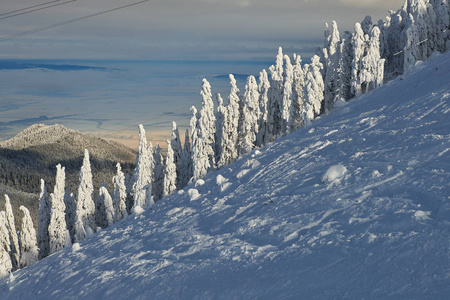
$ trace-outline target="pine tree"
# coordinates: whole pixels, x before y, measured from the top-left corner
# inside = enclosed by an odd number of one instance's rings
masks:
[[[331,33],[328,29],[328,23],[327,25],[325,46],[328,54],[327,58],[325,62],[326,66],[326,74],[324,78],[324,85],[325,89],[324,96],[324,112],[326,113],[332,109],[334,103],[337,99],[338,85],[339,77],[341,73],[339,66],[340,54],[339,50],[341,41],[340,35],[338,29],[337,23],[333,20],[331,28]]]
[[[316,116],[320,114],[324,98],[324,85],[321,70],[323,67],[320,62],[320,58],[316,55],[311,58],[311,64],[307,68],[305,87],[305,99],[302,110],[303,118],[306,123],[310,123]]]
[[[20,244],[21,253],[20,262],[20,267],[23,268],[31,265],[38,261],[38,251],[36,234],[31,217],[29,210],[25,206],[20,206],[20,210],[23,212],[22,225],[22,229],[20,233],[20,240],[19,238]]]
[[[174,162],[174,154],[173,150],[169,141],[167,141],[167,151],[165,167],[164,172],[164,196],[166,196],[172,194],[176,189],[177,176],[176,171],[176,166]]]
[[[338,78],[337,86],[336,99],[347,100],[352,97],[351,90],[352,72],[353,54],[352,41],[352,37],[351,33],[347,31],[344,34],[341,39],[341,42],[339,46],[339,55],[338,68],[340,72]]]
[[[258,91],[260,96],[259,101],[259,109],[260,111],[258,123],[258,131],[256,145],[259,147],[265,144],[267,140],[266,135],[267,128],[268,108],[268,93],[270,89],[270,84],[266,70],[262,70],[259,76],[259,80]]]
[[[176,122],[172,122],[173,127],[172,128],[171,146],[173,153],[173,157],[174,163],[176,167],[176,188],[180,190],[183,186],[182,181],[183,166],[182,159],[182,150],[181,141],[179,135],[178,126],[177,128]],[[215,149],[215,140],[214,135],[213,133],[214,147]],[[214,129],[216,128],[214,123]],[[213,152],[215,152],[214,149]],[[215,134],[215,129],[214,132]],[[215,162],[215,157],[214,160]]]
[[[361,23],[361,29],[363,30],[364,34],[368,34],[372,31],[372,27],[373,25],[371,16],[366,16],[364,20]]]
[[[216,118],[216,135],[215,139],[216,143],[215,151],[216,155],[216,162],[219,167],[219,162],[222,155],[223,150],[222,149],[221,144],[223,136],[223,131],[225,119],[227,114],[227,110],[224,104],[223,100],[219,92],[216,96],[217,101]]]
[[[207,155],[209,160],[207,170],[212,170],[216,167],[215,156],[215,145],[216,121],[214,111],[214,104],[212,98],[211,87],[209,83],[206,79],[203,79],[203,82],[201,94],[203,99],[198,121],[199,127],[199,134],[203,143],[204,143],[203,148]]]
[[[114,186],[113,197],[113,204],[115,212],[115,222],[119,221],[127,216],[126,201],[127,197],[125,181],[125,176],[121,169],[120,163],[117,163],[116,168],[117,168],[117,172],[112,181]]]
[[[408,25],[406,31],[406,44],[404,52],[404,71],[410,71],[414,67],[417,61],[421,59],[422,55],[418,46],[420,42],[419,37],[418,29],[415,23],[414,17],[410,14],[409,19],[410,23]]]
[[[17,233],[15,226],[14,216],[8,195],[5,194],[5,199],[6,221],[6,226],[8,230],[10,243],[11,253],[10,251],[12,266],[12,271],[16,270],[20,268],[20,251]]]
[[[268,112],[266,132],[266,143],[273,141],[280,132],[281,105],[283,97],[283,54],[282,49],[280,46],[278,52],[276,59],[276,65],[272,65],[269,70],[271,76],[270,81],[270,87],[268,105]]]
[[[67,228],[65,218],[65,206],[64,202],[65,188],[65,168],[59,164],[56,166],[57,170],[54,191],[50,196],[51,212],[49,225],[48,229],[49,235],[50,250],[49,255],[57,252],[71,244],[70,234]]]
[[[96,202],[96,214],[95,212],[96,221],[96,225],[104,229],[110,226],[114,223],[115,217],[115,212],[113,202],[111,197],[106,187],[102,185],[99,190]]]
[[[290,117],[288,125],[289,131],[291,132],[303,126],[304,123],[301,112],[302,110],[304,99],[305,75],[304,68],[303,70],[301,56],[294,54],[293,78],[293,94],[291,107],[290,112]]]
[[[190,136],[189,131],[190,130],[186,129],[185,136],[185,141],[183,151],[183,167],[184,171],[183,180],[183,186],[186,186],[189,182],[193,176],[193,169],[192,154],[192,150],[190,142]]]
[[[153,176],[154,180],[153,181],[152,190],[155,202],[156,201],[157,201],[163,197],[164,193],[164,167],[162,161],[161,149],[159,145],[160,144],[156,144],[154,154],[154,171]]]
[[[290,118],[291,116],[291,108],[293,99],[294,83],[294,70],[290,60],[289,56],[285,55],[284,57],[285,65],[284,79],[283,88],[283,92],[281,104],[280,134],[283,135],[289,133],[289,129],[288,124],[292,123],[291,122]]]
[[[8,232],[7,226],[6,215],[5,211],[1,211],[0,214],[0,278],[5,276],[12,272],[13,268],[12,267],[12,263],[10,255],[11,250],[10,245],[9,230]]]
[[[93,198],[94,188],[93,188],[91,168],[89,158],[89,153],[87,148],[84,153],[84,157],[83,162],[81,169],[79,173],[79,179],[80,183],[78,189],[78,195],[76,211],[75,215],[74,236],[74,241],[78,242],[93,234],[96,230],[95,217],[95,204]]]
[[[150,207],[153,205],[152,190],[152,184],[153,180],[152,176],[153,170],[153,153],[151,144],[150,142],[147,146],[147,142],[144,127],[141,125],[139,125],[139,150],[138,155],[136,161],[136,166],[134,171],[132,180],[133,184],[132,190],[133,198],[133,208],[138,206],[142,208]]]
[[[242,115],[243,122],[242,123],[242,127],[238,134],[238,155],[240,156],[249,153],[254,147],[256,142],[256,138],[258,131],[259,105],[259,97],[258,86],[256,80],[254,76],[249,76],[247,79],[247,84],[246,84],[244,97]]]
[[[361,61],[364,56],[366,52],[366,38],[360,24],[356,22],[355,26],[355,30],[352,36],[352,45],[353,53],[352,70],[351,89],[351,93],[352,97],[354,96],[358,96],[362,94],[361,79]]]
[[[240,103],[239,90],[236,83],[235,77],[231,73],[229,76],[230,80],[231,88],[229,96],[229,102],[226,108],[226,113],[224,117],[224,121],[222,129],[220,146],[221,150],[221,154],[220,159],[217,165],[219,169],[220,168],[229,164],[235,161],[238,157],[237,147],[238,135],[238,131],[240,116]]]
[[[43,179],[41,179],[41,190],[39,198],[38,221],[38,232],[37,237],[39,252],[39,259],[43,259],[45,257],[49,255],[50,251],[49,236],[48,229],[50,221],[51,210],[51,206],[48,193]]]
[[[362,92],[365,93],[373,89],[382,85],[382,81],[384,77],[383,71],[384,61],[385,60],[381,61],[380,48],[380,32],[379,28],[375,26],[370,33],[370,37],[369,48],[366,55],[362,58],[361,65],[361,80]],[[378,81],[381,79],[381,82]]]

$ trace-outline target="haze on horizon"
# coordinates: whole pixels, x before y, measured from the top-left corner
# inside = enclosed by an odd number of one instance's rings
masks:
[[[111,59],[164,60],[273,60],[277,49],[280,45],[287,53],[294,52],[299,53],[304,57],[310,57],[316,47],[322,46],[325,23],[336,19],[341,31],[352,30],[355,22],[361,22],[366,15],[371,15],[374,23],[388,15],[388,10],[398,10],[405,0],[280,0],[275,2],[268,0],[231,0],[227,1],[209,0],[154,0],[103,15],[14,39],[0,42],[0,59]],[[0,20],[2,27],[0,38],[66,21],[137,2],[140,0],[76,0],[66,4],[6,19]],[[44,0],[4,0],[1,13],[12,11],[48,2]]]

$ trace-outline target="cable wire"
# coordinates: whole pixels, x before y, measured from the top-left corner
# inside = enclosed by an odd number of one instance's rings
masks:
[[[6,41],[9,40],[27,35],[47,30],[57,27],[80,21],[86,19],[105,14],[126,8],[150,1],[151,0],[145,0],[141,1],[122,6],[107,10],[103,11],[93,14],[78,18],[62,22],[31,30],[11,35],[1,38],[0,37],[0,42]]]
[[[44,7],[42,7],[31,10],[26,11],[2,17],[0,16],[0,20],[6,19],[22,15],[38,11],[44,10],[50,8],[67,4],[73,2],[78,1],[76,0],[70,0],[68,1],[51,5]],[[58,0],[59,3],[60,0]],[[38,5],[41,6],[43,5]],[[24,10],[26,9],[21,9]],[[7,13],[10,14],[12,13]]]
[[[30,9],[42,6],[56,2],[58,2],[61,0],[53,0],[55,1],[51,1],[36,5],[20,9],[19,9],[5,13],[1,13],[0,16],[2,16],[10,14],[19,12]]]

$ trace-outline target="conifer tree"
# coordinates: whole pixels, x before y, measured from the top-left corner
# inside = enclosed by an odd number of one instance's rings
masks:
[[[176,167],[176,188],[180,190],[183,186],[182,181],[183,166],[182,157],[182,149],[181,142],[178,129],[176,122],[172,122],[172,127],[171,146],[173,153],[173,157],[174,163]],[[212,139],[214,140],[214,147],[213,151],[215,154],[215,137],[214,139],[215,129],[213,135]],[[213,125],[214,129],[216,128],[216,124]],[[215,159],[214,157],[214,161],[215,163]],[[213,114],[214,116],[214,111]]]
[[[283,88],[283,92],[281,104],[281,109],[280,130],[280,134],[284,135],[290,132],[288,126],[291,122],[290,118],[291,116],[291,109],[293,98],[294,82],[294,70],[290,60],[289,56],[285,55],[284,57],[285,65],[284,79]]]
[[[271,66],[269,70],[271,76],[270,81],[270,86],[268,106],[268,112],[266,132],[266,143],[273,141],[280,132],[281,105],[283,97],[283,54],[282,49],[280,46],[278,52],[276,59],[276,64]]]
[[[161,149],[158,143],[157,143],[155,147],[154,154],[154,168],[153,179],[154,177],[152,188],[154,199],[156,201],[162,198],[164,194],[164,167],[162,161]]]
[[[6,226],[8,230],[9,234],[10,246],[11,250],[10,255],[11,255],[12,269],[14,271],[20,268],[20,250],[19,246],[18,237],[15,225],[14,216],[8,195],[5,194],[5,200],[6,222]]]
[[[327,25],[325,46],[327,50],[328,55],[326,61],[326,74],[324,78],[324,85],[325,89],[324,96],[324,112],[326,113],[332,109],[333,105],[337,98],[338,87],[338,83],[341,72],[342,72],[339,67],[339,56],[340,52],[339,51],[341,40],[337,24],[334,20],[331,27],[331,31],[328,30],[328,23]]]
[[[31,217],[29,210],[25,206],[20,206],[20,210],[23,212],[22,225],[22,229],[20,232],[20,240],[19,238],[21,252],[20,263],[20,267],[23,268],[31,265],[35,263],[38,259],[38,251],[36,234]]]
[[[352,43],[353,55],[352,68],[351,91],[351,96],[358,96],[362,94],[361,79],[361,61],[364,56],[366,52],[366,38],[360,24],[356,22],[354,32],[352,36]]]
[[[66,226],[64,197],[65,193],[65,168],[59,164],[56,166],[57,170],[55,184],[54,188],[54,192],[50,194],[51,213],[50,217],[49,228],[48,226],[50,250],[49,254],[55,253],[66,247],[71,246],[71,241],[70,234]]]
[[[12,272],[12,263],[10,255],[11,250],[10,243],[9,233],[7,227],[6,215],[5,211],[1,211],[0,214],[0,278],[5,276]]]
[[[74,236],[74,241],[78,242],[93,234],[96,230],[97,227],[95,221],[95,204],[93,198],[94,188],[93,188],[91,168],[89,158],[89,153],[87,149],[84,152],[84,156],[83,163],[81,169],[79,173],[79,179],[80,183],[78,189],[78,195],[76,211],[75,215]]]
[[[351,33],[347,31],[344,34],[341,39],[341,42],[339,46],[339,56],[338,65],[339,73],[337,85],[336,99],[347,100],[352,97],[351,92],[352,68],[353,58],[352,37]]]
[[[321,70],[323,67],[320,62],[320,58],[316,55],[311,58],[311,64],[307,68],[305,87],[305,99],[302,110],[303,118],[306,123],[310,123],[316,116],[320,114],[322,105],[324,98],[324,88],[323,79],[321,74]]]
[[[138,206],[142,208],[149,207],[153,205],[152,191],[153,177],[152,179],[153,167],[153,153],[151,143],[147,145],[147,141],[144,128],[142,125],[139,125],[139,150],[138,155],[136,161],[136,166],[134,171],[132,180],[133,184],[132,190],[133,200],[133,208]]]
[[[114,223],[115,217],[115,212],[113,202],[111,197],[106,187],[102,185],[99,190],[98,195],[96,202],[96,210],[95,214],[97,227],[98,226],[104,229],[110,226]]]
[[[126,203],[127,195],[126,191],[125,176],[121,169],[120,163],[117,163],[116,168],[117,168],[117,172],[112,181],[114,186],[113,197],[113,204],[115,212],[115,222],[119,221],[124,218],[127,214]]]
[[[240,156],[250,152],[255,145],[256,141],[256,136],[258,132],[259,103],[259,97],[258,86],[256,80],[254,76],[250,76],[247,78],[247,82],[245,90],[242,113],[242,126],[238,134],[238,155]]]
[[[372,30],[370,34],[370,39],[369,46],[368,50],[366,54],[362,59],[361,68],[361,76],[362,92],[365,93],[373,89],[382,85],[384,76],[384,60],[381,60],[380,49],[380,32],[379,28],[375,26]]]
[[[216,143],[215,154],[216,152],[216,157],[215,159],[218,166],[219,162],[222,154],[221,141],[222,143],[224,124],[227,112],[227,110],[225,106],[224,105],[223,99],[220,94],[219,92],[216,96],[217,101],[216,116],[216,135],[215,139]]]
[[[48,193],[46,187],[45,183],[43,179],[41,179],[41,191],[39,197],[38,222],[38,232],[37,237],[39,252],[39,260],[49,255],[50,249],[48,227],[49,227],[51,211],[51,206]]]
[[[215,145],[216,121],[214,111],[214,104],[212,98],[211,87],[209,83],[206,79],[203,79],[203,82],[201,94],[203,99],[198,121],[199,129],[199,137],[201,137],[201,141],[204,143],[203,148],[207,155],[209,160],[207,169],[208,171],[214,169],[216,165],[215,158]]]
[[[229,96],[229,102],[226,108],[226,115],[224,116],[224,120],[221,137],[221,154],[220,159],[218,163],[218,168],[225,166],[235,161],[238,157],[237,147],[238,135],[238,129],[240,117],[240,103],[239,90],[236,83],[235,77],[231,74],[229,76],[230,80],[231,88]]]
[[[185,139],[183,151],[183,168],[184,172],[183,177],[183,186],[187,185],[191,179],[193,175],[192,151],[191,147],[189,130],[187,129],[186,128],[185,135]]]
[[[259,101],[259,109],[260,111],[258,123],[258,131],[256,145],[260,147],[265,144],[267,140],[266,135],[267,128],[268,108],[268,93],[270,88],[270,84],[266,70],[262,70],[259,76],[259,80],[258,91],[260,96]]]
[[[165,167],[164,172],[164,196],[165,196],[172,194],[175,190],[176,192],[176,181],[177,183],[176,174],[176,166],[174,162],[174,153],[172,149],[171,143],[167,140],[167,151]]]
[[[76,197],[72,192],[71,194],[69,188],[66,188],[65,195],[64,194],[65,212],[65,216],[67,228],[69,231],[72,241],[74,238],[74,229],[75,225],[76,209],[77,205],[76,201]]]
[[[293,79],[293,94],[291,107],[290,112],[290,117],[289,121],[288,126],[289,131],[291,132],[303,126],[304,123],[301,112],[302,110],[304,99],[305,74],[302,64],[302,60],[300,55],[294,54]]]

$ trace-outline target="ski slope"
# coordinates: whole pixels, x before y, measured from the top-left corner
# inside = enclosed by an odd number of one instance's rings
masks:
[[[135,214],[82,242],[49,257],[0,281],[0,299],[344,299],[450,299],[450,53],[432,57],[428,63],[417,66],[416,72],[398,78],[387,85],[337,108],[311,125],[253,152],[219,171],[209,173],[206,178],[159,202],[150,210]]]

